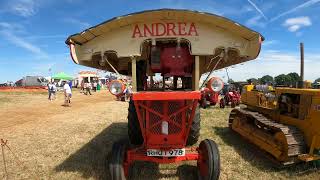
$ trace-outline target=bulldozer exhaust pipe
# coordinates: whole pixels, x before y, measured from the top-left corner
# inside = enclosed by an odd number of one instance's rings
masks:
[[[300,62],[301,60],[300,69],[300,80],[298,84],[299,89],[300,88],[303,88],[304,84],[304,44],[302,43],[300,43]]]

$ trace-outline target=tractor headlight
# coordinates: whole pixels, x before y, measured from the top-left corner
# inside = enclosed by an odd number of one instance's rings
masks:
[[[123,93],[123,92],[125,88],[125,86],[121,81],[117,80],[112,80],[114,81],[111,81],[109,85],[109,89],[110,93],[117,96],[118,95],[122,93]]]
[[[208,81],[207,86],[211,91],[217,92],[221,91],[224,86],[224,84],[222,80],[220,78],[216,77],[213,77]]]

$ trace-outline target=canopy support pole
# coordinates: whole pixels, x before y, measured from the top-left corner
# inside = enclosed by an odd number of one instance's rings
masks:
[[[137,80],[136,65],[136,58],[134,55],[132,58],[131,56],[132,62],[132,90],[133,92],[137,92]]]
[[[195,60],[194,65],[195,63],[194,70],[194,77],[193,90],[198,91],[199,89],[200,72],[200,59],[199,61],[200,57],[199,56],[195,56]]]

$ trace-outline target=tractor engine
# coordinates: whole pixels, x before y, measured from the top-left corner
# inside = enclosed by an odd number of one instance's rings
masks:
[[[164,77],[191,77],[192,75],[192,69],[193,59],[190,53],[188,45],[184,45],[184,44],[180,46],[180,43],[176,44],[170,44],[172,43],[168,44],[161,44],[156,46],[152,46],[151,51],[151,59],[150,57],[151,71],[154,73],[160,73]]]

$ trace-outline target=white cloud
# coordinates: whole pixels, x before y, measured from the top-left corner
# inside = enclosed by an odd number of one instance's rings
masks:
[[[38,4],[39,3],[34,0],[12,0],[7,4],[6,11],[12,12],[11,13],[25,17],[27,17],[35,15],[37,11]]]
[[[320,2],[320,0],[310,0],[297,6],[287,11],[286,11],[271,19],[270,22],[274,21],[285,15],[290,14],[301,9],[309,7],[315,4]]]
[[[257,15],[259,16],[255,16],[249,19],[245,22],[246,26],[254,26],[261,27],[261,28],[265,27],[266,23],[261,21],[262,17],[263,16]]]
[[[3,30],[7,30],[21,33],[25,33],[25,29],[22,25],[15,23],[1,22],[0,20],[0,31]]]
[[[40,57],[48,57],[48,55],[37,46],[16,35],[16,33],[23,32],[24,32],[24,27],[18,24],[13,24],[5,22],[0,22],[0,35],[2,36],[8,41],[17,46],[27,50]]]
[[[299,17],[286,19],[284,23],[283,22],[283,26],[287,27],[290,32],[295,32],[299,30],[299,29],[303,27],[310,26],[312,25],[312,23],[309,17],[305,16],[303,17]]]
[[[71,18],[66,18],[63,20],[64,22],[74,24],[80,27],[81,28],[87,28],[91,27],[91,24],[88,23],[74,18],[69,17]]]
[[[245,81],[245,80],[253,77],[255,78],[259,78],[266,75],[276,76],[280,74],[287,74],[291,72],[297,72],[299,75],[300,69],[300,57],[299,52],[281,52],[277,50],[266,50],[261,53],[257,59],[243,63],[243,65],[237,65],[232,68],[228,68],[229,75],[233,80],[238,81]],[[305,54],[305,79],[314,81],[316,79],[320,77],[319,71],[320,63],[319,58],[320,60],[320,54]],[[221,77],[227,82],[227,77],[224,69],[219,71],[214,72],[214,75]]]
[[[22,48],[27,50],[33,53],[34,54],[45,58],[49,56],[38,47],[37,46],[30,43],[26,41],[22,38],[17,36],[11,32],[6,30],[2,30],[1,32],[0,30],[0,35],[1,35],[10,42],[15,45]]]
[[[25,38],[31,40],[40,39],[57,39],[66,38],[67,36],[68,35],[57,34],[55,35],[36,35],[28,36]]]
[[[277,40],[268,40],[270,41],[265,41],[261,44],[264,46],[268,46],[273,45],[279,43],[279,41]]]
[[[308,26],[312,25],[310,18],[306,16],[302,17],[290,18],[285,21],[284,25],[289,25],[287,26],[298,24],[306,26]]]

